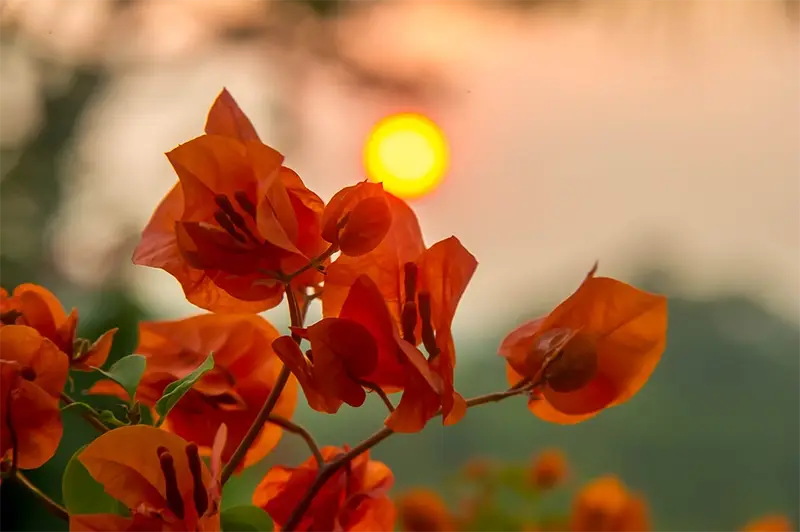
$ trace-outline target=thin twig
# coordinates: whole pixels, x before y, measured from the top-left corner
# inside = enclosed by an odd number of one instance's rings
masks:
[[[322,254],[316,257],[299,269],[285,276],[286,281],[287,283],[298,276],[312,268],[317,268],[321,266],[321,263],[338,251],[339,247],[335,244],[331,244]]]
[[[348,464],[357,456],[373,447],[391,435],[394,432],[386,426],[365,440],[360,444],[319,469],[318,475],[288,519],[286,526],[281,529],[285,532],[295,530],[311,504],[315,496],[324,485],[335,473]]]
[[[281,370],[275,384],[262,408],[259,412],[249,429],[232,456],[230,460],[224,467],[221,474],[221,483],[224,485],[237,468],[256,439],[278,401],[279,397],[291,374],[289,368],[284,365]]]
[[[365,381],[358,382],[365,388],[373,392],[379,396],[382,401],[386,406],[390,413],[394,412],[395,408],[393,404],[385,392],[378,385]]]
[[[66,521],[69,521],[69,515],[65,508],[61,506],[40,490],[18,470],[16,472],[15,479],[30,491],[47,509],[50,513],[57,517]]]
[[[90,411],[85,409],[81,409],[81,416],[90,424],[100,432],[104,433],[109,431],[109,429],[99,418],[94,412],[94,410]],[[60,397],[63,402],[68,405],[75,404],[74,400],[64,392],[61,392]]]
[[[268,397],[255,419],[229,461],[224,467],[221,474],[221,484],[224,485],[237,468],[258,436],[264,425],[268,420],[281,394],[291,375],[290,370],[284,363],[275,384]],[[292,327],[301,327],[304,319],[293,290],[287,281],[285,291],[289,308]],[[299,336],[292,334],[293,339],[297,342],[301,342]]]
[[[282,531],[287,532],[295,530],[317,494],[328,480],[340,469],[349,463],[356,457],[391,436],[395,432],[387,427],[384,427],[349,451],[330,462],[320,469],[314,481],[306,493],[293,511]],[[506,398],[530,392],[535,386],[534,381],[523,386],[475,397],[466,401],[468,407],[500,401]],[[436,415],[442,415],[441,409]]]
[[[310,432],[308,432],[305,428],[282,417],[274,415],[270,415],[267,422],[279,426],[288,432],[293,433],[303,438],[311,451],[319,467],[323,467],[325,465],[325,461],[320,449]]]

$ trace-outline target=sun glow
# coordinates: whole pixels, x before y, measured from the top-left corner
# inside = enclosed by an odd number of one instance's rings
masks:
[[[446,141],[442,132],[435,123],[422,115],[407,113],[389,116],[383,119],[371,131],[365,147],[364,158],[367,175],[373,182],[383,182],[385,189],[396,196],[407,199],[420,197],[432,191],[441,181],[448,164],[448,151]]]

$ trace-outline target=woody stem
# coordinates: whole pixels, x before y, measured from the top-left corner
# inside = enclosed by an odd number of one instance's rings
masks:
[[[221,472],[221,484],[224,485],[235,471],[244,458],[247,452],[253,444],[270,416],[281,394],[291,375],[290,369],[284,364],[268,397],[246,434]],[[292,326],[301,327],[304,319],[293,290],[287,281],[285,285],[285,291],[289,307]],[[295,341],[299,341],[299,337],[295,337]]]
[[[68,521],[69,517],[68,513],[65,508],[61,506],[40,490],[18,470],[16,472],[15,479],[32,493],[47,509],[50,513],[59,518]]]
[[[85,409],[81,409],[81,416],[91,425],[101,433],[108,432],[108,427],[102,422],[94,411],[95,410],[90,411]],[[75,404],[75,402],[72,398],[62,391],[59,398],[67,405]]]
[[[240,464],[249,449],[255,441],[264,425],[267,421],[278,400],[280,395],[288,380],[291,373],[289,369],[284,365],[279,374],[275,384],[262,408],[255,419],[229,461],[224,467],[221,474],[221,483],[224,485]]]
[[[328,480],[340,469],[348,464],[357,456],[375,446],[393,434],[392,430],[387,427],[384,427],[349,451],[320,468],[316,478],[290,516],[286,525],[282,528],[283,532],[289,532],[295,530],[317,494]],[[478,406],[484,404],[500,401],[506,398],[526,393],[533,388],[533,384],[516,387],[501,392],[497,392],[475,397],[466,401],[468,407]],[[441,409],[436,415],[442,415]]]
[[[282,417],[274,415],[271,415],[267,418],[269,423],[279,426],[288,432],[293,433],[303,438],[313,455],[319,467],[323,466],[325,461],[318,445],[312,435],[305,428]]]

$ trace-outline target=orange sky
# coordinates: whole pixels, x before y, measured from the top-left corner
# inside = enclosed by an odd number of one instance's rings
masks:
[[[440,2],[387,4],[339,22],[340,48],[363,63],[431,82],[433,89],[414,99],[362,88],[330,65],[303,63],[302,76],[285,79],[286,56],[251,46],[201,47],[178,60],[147,60],[119,73],[82,124],[76,153],[66,161],[73,177],[74,200],[58,221],[63,243],[92,227],[97,237],[58,251],[67,270],[77,281],[91,283],[97,276],[81,258],[114,244],[126,227],[140,227],[175,179],[162,153],[201,131],[205,111],[224,83],[254,120],[263,137],[285,151],[289,162],[325,198],[339,188],[363,178],[360,153],[369,127],[381,116],[401,109],[425,112],[448,133],[452,157],[450,174],[435,194],[414,203],[429,242],[455,233],[481,262],[455,327],[463,331],[499,320],[531,306],[520,294],[537,294],[553,303],[570,292],[597,258],[601,273],[625,277],[644,255],[673,267],[695,294],[738,289],[757,296],[794,320],[798,319],[800,256],[800,64],[796,35],[766,2],[683,1],[675,12],[654,1],[650,11],[633,2],[629,13],[597,8],[581,15],[508,13],[485,3]],[[164,272],[132,267],[129,273],[149,300],[169,314],[196,312],[183,302],[178,285]]]

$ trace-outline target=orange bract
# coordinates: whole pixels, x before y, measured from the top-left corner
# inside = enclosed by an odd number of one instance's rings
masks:
[[[324,211],[322,219],[322,238],[338,246],[343,254],[349,256],[359,256],[373,250],[383,240],[391,225],[392,216],[381,184],[363,182],[344,188],[333,196]]]
[[[775,514],[769,514],[748,523],[742,528],[742,532],[791,532],[795,530],[789,520],[785,515]]]
[[[199,457],[197,445],[187,442],[178,436],[149,426],[139,425],[116,429],[102,435],[87,446],[77,457],[91,476],[102,485],[107,493],[117,499],[130,510],[129,518],[108,514],[70,515],[70,531],[146,530],[151,531],[220,531],[219,504],[219,478],[208,470]]]
[[[394,530],[395,513],[394,506],[387,493],[395,481],[391,470],[383,463],[369,460],[369,451],[357,456],[346,466],[337,471],[317,494],[295,530],[302,531],[319,531],[326,530],[374,532]],[[298,467],[292,468],[280,466],[273,467],[258,485],[253,496],[253,504],[264,509],[273,519],[277,530],[281,529],[288,521],[293,510],[308,490],[318,472],[318,464],[311,458]],[[336,447],[324,447],[321,451],[326,462],[346,452]]]
[[[325,318],[320,322],[300,332],[310,340],[313,363],[306,360],[298,348],[284,340],[284,347],[277,350],[284,361],[300,379],[312,408],[328,412],[335,412],[343,401],[359,407],[366,397],[362,386],[376,387],[401,388],[405,391],[399,405],[386,421],[387,426],[398,432],[415,432],[421,430],[427,420],[434,416],[444,401],[442,397],[445,389],[442,380],[418,349],[411,343],[401,338],[377,286],[367,275],[357,278],[350,290],[337,318]]]
[[[568,469],[567,461],[563,452],[558,449],[547,449],[538,454],[534,460],[530,478],[532,484],[540,489],[550,489],[563,482],[567,475]]]
[[[640,496],[630,493],[620,480],[612,476],[606,476],[595,480],[583,487],[574,500],[570,527],[573,532],[645,532],[651,529],[649,511],[645,502]]]
[[[175,321],[141,322],[139,328],[139,343],[135,351],[147,358],[146,370],[137,390],[136,399],[151,407],[161,396],[166,386],[194,370],[212,352],[216,366],[194,385],[169,413],[164,428],[198,444],[203,452],[207,453],[220,426],[225,422],[229,438],[222,454],[223,460],[228,461],[269,395],[281,369],[281,363],[272,350],[272,342],[280,335],[270,323],[256,315],[206,314]],[[241,466],[246,467],[258,461],[274,448],[281,436],[281,428],[268,423],[248,452]],[[295,380],[290,378],[272,413],[290,419],[296,405],[297,389]],[[92,393],[114,393],[124,397],[122,389],[110,381],[101,381],[92,388]]]
[[[604,408],[621,404],[635,394],[651,375],[665,348],[667,323],[666,297],[642,291],[614,279],[594,276],[594,268],[578,289],[547,316],[523,324],[506,337],[499,348],[499,354],[506,358],[508,379],[511,384],[517,384],[523,379],[544,381],[542,397],[529,402],[530,411],[545,420],[565,424],[579,422],[595,415]]]
[[[452,388],[455,357],[451,328],[456,307],[478,263],[454,236],[443,240],[426,249],[416,217],[406,203],[388,194],[386,198],[391,211],[391,226],[380,244],[370,252],[356,257],[342,255],[328,268],[322,300],[324,316],[344,318],[344,305],[360,275],[365,275],[374,283],[381,297],[369,297],[372,311],[364,310],[363,315],[378,327],[374,312],[385,316],[387,310],[378,310],[381,306],[388,310],[388,320],[381,321],[380,328],[394,329],[393,336],[402,336],[401,353],[410,353],[403,345],[415,346],[424,345],[429,357],[423,368],[414,361],[418,357],[408,354],[417,372],[389,371],[390,367],[397,366],[398,350],[388,347],[389,355],[379,360],[377,374],[371,382],[390,391],[402,388],[406,391],[397,409],[387,420],[388,427],[401,432],[420,431],[425,423],[441,407],[445,424],[455,423],[462,418],[467,408],[464,399]],[[431,386],[430,379],[419,378],[432,371],[442,383],[442,392],[434,391],[438,386]],[[384,332],[381,336],[385,345],[391,346],[390,335]]]
[[[398,519],[402,530],[406,532],[449,532],[457,530],[455,519],[450,513],[440,495],[432,490],[419,488],[404,493],[396,499]]]
[[[67,357],[73,369],[88,371],[93,367],[101,367],[105,362],[110,352],[114,335],[118,329],[116,328],[109,330],[93,343],[75,337],[78,320],[78,312],[75,308],[67,315],[58,299],[49,291],[43,287],[28,283],[17,286],[10,297],[5,289],[0,288],[0,313],[2,313],[2,325],[13,324],[30,326],[35,329],[43,336],[51,340]]]
[[[34,469],[45,463],[54,455],[62,436],[63,429],[59,406],[59,398],[67,379],[68,361],[55,344],[31,327],[20,325],[10,325],[0,328],[0,427],[0,459],[16,459],[16,466],[22,469]]]
[[[179,146],[166,155],[180,179],[157,208],[144,231],[133,257],[134,263],[163,269],[173,275],[181,284],[188,300],[199,307],[218,312],[259,312],[276,306],[282,299],[284,285],[275,278],[274,272],[292,273],[324,250],[320,224],[324,204],[317,195],[307,189],[298,174],[282,165],[284,156],[260,141],[252,125],[225,89],[211,107],[205,129],[206,134]],[[292,281],[299,288],[320,283],[322,274],[311,269]]]

